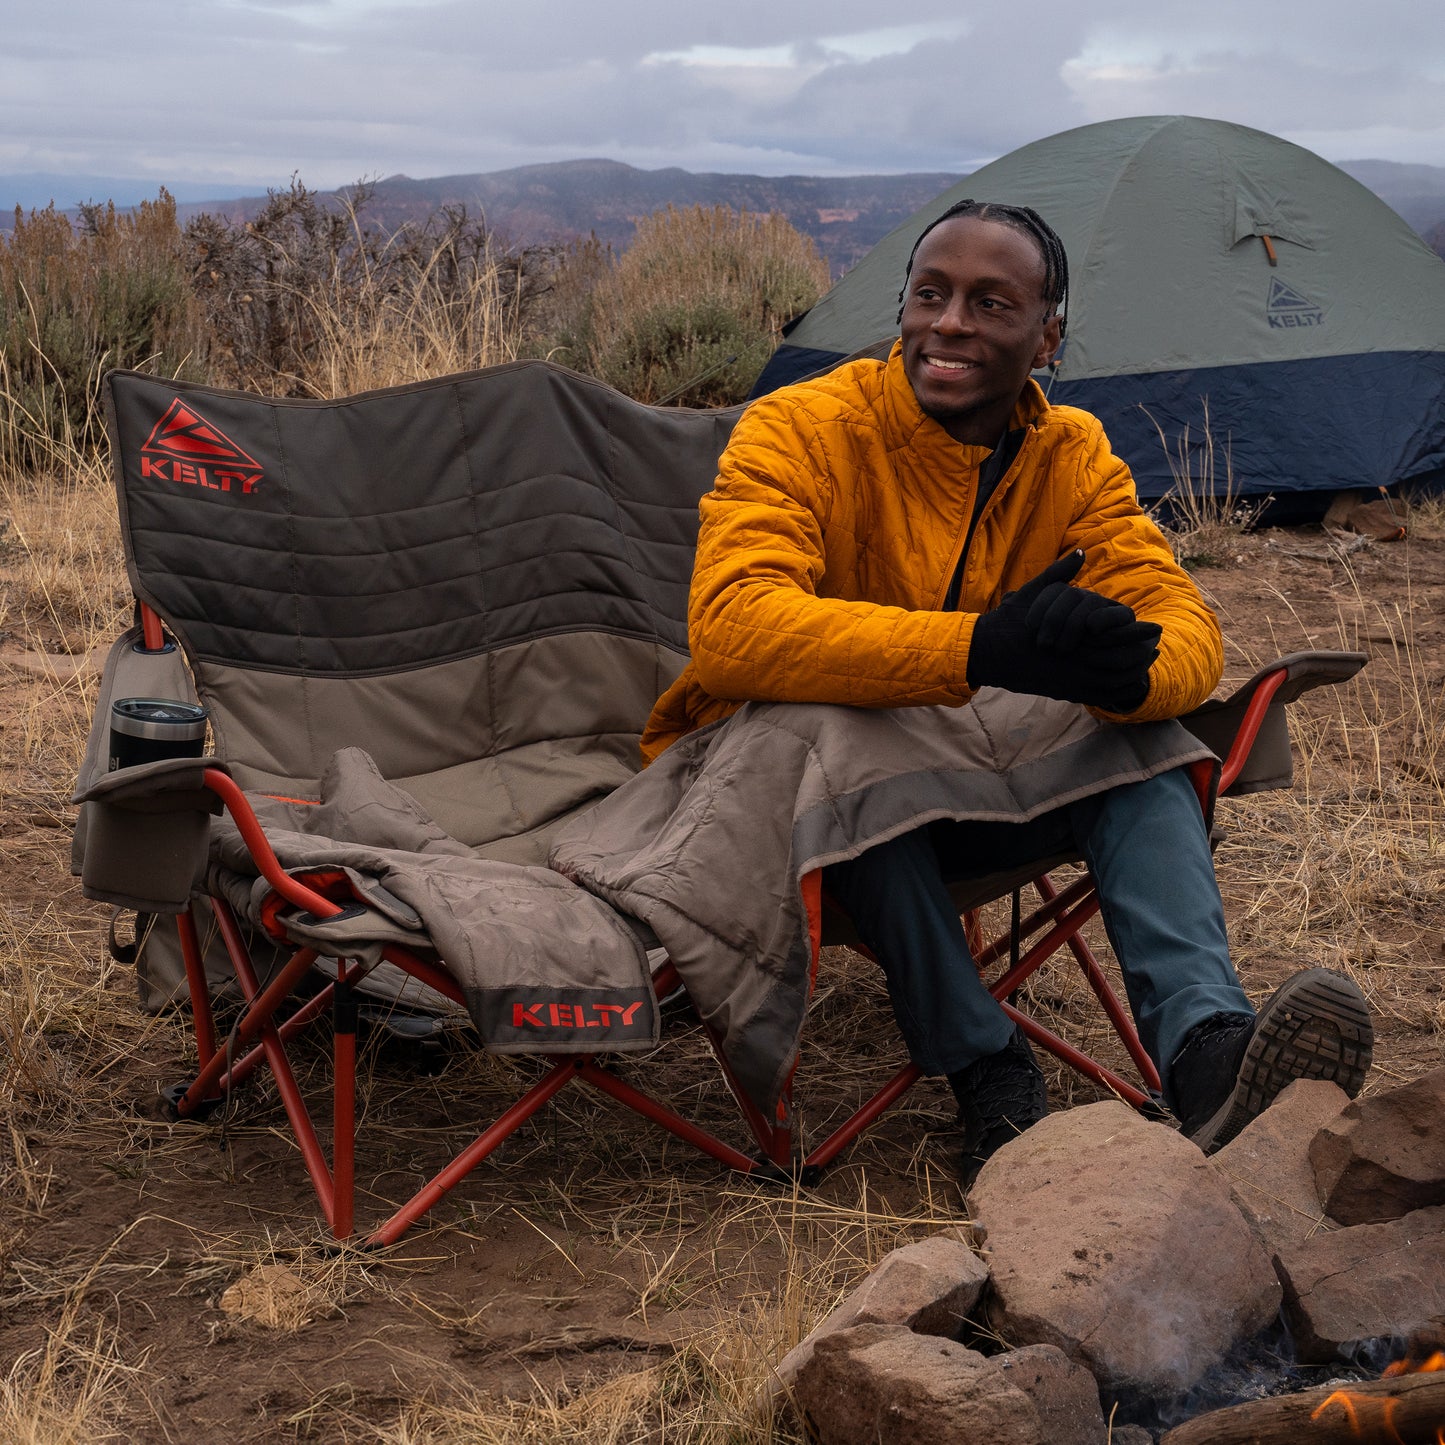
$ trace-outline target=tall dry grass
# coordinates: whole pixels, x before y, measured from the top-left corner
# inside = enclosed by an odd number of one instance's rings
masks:
[[[1239,559],[1237,539],[1257,522],[1271,498],[1244,498],[1237,489],[1228,442],[1219,446],[1209,424],[1208,397],[1202,403],[1202,426],[1197,442],[1188,426],[1171,439],[1148,409],[1171,473],[1170,491],[1150,508],[1163,529],[1179,564],[1191,568],[1215,566]]]
[[[348,297],[336,292],[308,301],[314,311],[316,338],[314,354],[306,376],[298,378],[308,394],[328,399],[516,360],[521,344],[519,301],[510,264],[495,255],[484,254],[465,267],[460,277],[448,276],[442,253],[431,254],[403,289],[385,283],[377,267],[367,266]]]
[[[211,334],[210,377],[217,383],[270,394],[330,398],[510,361],[518,354],[532,252],[516,254],[500,249],[482,221],[457,208],[386,235],[364,216],[370,189],[355,188],[338,211],[294,180],[289,191],[273,193],[263,211],[243,228],[204,214],[189,224],[185,236],[195,255],[194,285]]]
[[[145,1394],[137,1378],[145,1373],[145,1364],[123,1359],[113,1333],[102,1324],[83,1324],[67,1312],[49,1335],[44,1346],[16,1357],[0,1379],[0,1437],[10,1445],[121,1445],[129,1439],[128,1422],[134,1418],[135,1402]]]

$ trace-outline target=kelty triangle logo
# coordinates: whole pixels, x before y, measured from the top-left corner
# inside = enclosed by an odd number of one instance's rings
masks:
[[[1271,278],[1266,310],[1269,325],[1273,329],[1286,329],[1322,325],[1324,318],[1324,309],[1278,278]]]
[[[185,460],[239,463],[254,470],[258,464],[247,453],[216,427],[206,421],[177,397],[152,431],[141,451],[180,457]]]
[[[242,448],[182,400],[175,397],[141,448],[141,479],[159,480],[251,496],[264,477],[259,464]]]

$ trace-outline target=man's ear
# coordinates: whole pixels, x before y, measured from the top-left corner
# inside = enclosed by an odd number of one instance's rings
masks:
[[[1062,338],[1062,319],[1058,313],[1054,313],[1045,322],[1040,343],[1033,360],[1032,370],[1046,369],[1059,349]]]

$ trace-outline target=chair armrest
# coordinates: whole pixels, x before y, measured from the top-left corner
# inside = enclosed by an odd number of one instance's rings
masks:
[[[1340,683],[1356,675],[1369,659],[1366,653],[1321,651],[1288,654],[1263,668],[1225,700],[1211,700],[1178,720],[1222,759],[1219,796],[1235,796],[1292,786],[1293,766],[1285,708],[1311,688]]]
[[[251,805],[237,784],[220,768],[207,768],[203,776],[205,785],[214,792],[231,817],[260,874],[272,889],[288,902],[319,920],[331,919],[343,912],[342,906],[289,875],[277,858]]]

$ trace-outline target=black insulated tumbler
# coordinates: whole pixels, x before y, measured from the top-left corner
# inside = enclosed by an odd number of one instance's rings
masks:
[[[147,698],[123,698],[112,705],[109,740],[109,771],[175,757],[201,757],[204,751],[207,713],[203,706],[179,700]]]

